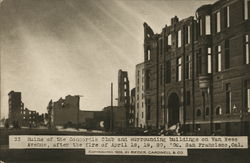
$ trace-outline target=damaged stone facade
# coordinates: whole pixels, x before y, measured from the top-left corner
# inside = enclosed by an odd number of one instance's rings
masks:
[[[49,128],[53,128],[57,126],[62,126],[69,125],[68,127],[84,128],[89,129],[103,129],[100,125],[101,121],[104,121],[104,115],[103,111],[92,111],[80,110],[79,105],[80,107],[80,96],[78,95],[73,96],[69,95],[65,97],[65,99],[61,98],[57,101],[53,102],[52,99],[49,103],[47,108],[49,117],[48,120]]]
[[[51,104],[48,108],[48,113],[50,114],[51,118],[50,117],[52,125],[53,126],[62,126],[66,124],[67,123],[78,124],[80,115],[79,117],[80,112],[79,107],[80,97],[78,96],[73,96],[69,95],[65,97],[65,99],[60,98],[58,101],[51,103]]]
[[[21,98],[21,92],[17,92],[11,91],[11,93],[10,91],[8,95],[9,97],[8,103],[9,105],[9,113],[8,118],[9,116],[9,122],[12,123],[15,121],[21,122],[22,121],[21,112],[22,107],[23,109],[23,104]]]
[[[22,102],[21,93],[21,92],[10,91],[8,95],[9,95],[9,123],[13,125],[15,124],[20,127],[36,127],[42,125],[44,125],[45,119],[45,114],[41,114],[41,115],[37,112],[24,107],[24,103]]]
[[[125,106],[125,107],[130,105],[130,90],[129,85],[128,72],[126,71],[119,70],[118,75],[118,106]]]
[[[130,112],[129,114],[130,108],[130,91],[129,82],[128,73],[127,71],[119,70],[118,73],[118,107],[121,108],[125,108],[126,111],[125,116],[126,122],[126,126],[130,126],[129,120]]]
[[[31,110],[30,110],[27,108],[22,108],[21,111],[21,116],[22,120],[21,122],[21,126],[30,127],[35,127],[43,125],[45,125],[46,114],[41,114],[41,116],[38,112]]]
[[[135,127],[145,128],[146,126],[146,109],[144,93],[145,86],[144,85],[144,78],[145,80],[144,73],[144,63],[141,63],[136,65],[135,78],[136,91],[135,104]]]
[[[250,4],[249,0],[220,0],[213,4],[205,5],[197,9],[195,17],[191,16],[180,21],[177,17],[172,18],[169,26],[165,26],[160,34],[155,34],[148,24],[144,23],[144,56],[145,72],[144,70],[145,82],[146,122],[148,127],[157,128],[167,128],[178,123],[182,125],[186,134],[207,135],[215,134],[218,135],[249,135],[250,127],[250,77],[249,50],[250,18],[249,14],[250,8]]]

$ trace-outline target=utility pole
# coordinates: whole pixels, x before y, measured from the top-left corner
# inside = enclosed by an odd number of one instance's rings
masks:
[[[111,81],[111,111],[110,124],[110,129],[113,134],[113,84]]]
[[[78,103],[77,116],[77,130],[79,130],[79,119],[80,105],[80,97],[83,97],[83,95],[77,95],[78,97]]]

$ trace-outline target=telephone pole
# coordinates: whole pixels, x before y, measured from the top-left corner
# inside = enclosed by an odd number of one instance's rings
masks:
[[[80,105],[80,97],[83,97],[83,95],[77,95],[78,97],[78,103],[77,116],[77,130],[79,130],[79,119]]]
[[[113,84],[111,81],[111,112],[110,125],[110,129],[113,134]]]

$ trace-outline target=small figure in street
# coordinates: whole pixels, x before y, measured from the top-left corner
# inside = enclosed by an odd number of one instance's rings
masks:
[[[4,124],[6,129],[10,128],[9,127],[9,123],[8,119],[6,119]]]

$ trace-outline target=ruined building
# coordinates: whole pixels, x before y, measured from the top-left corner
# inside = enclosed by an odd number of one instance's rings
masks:
[[[21,117],[22,121],[21,119],[20,124],[21,126],[30,127],[36,127],[44,124],[44,120],[45,118],[43,114],[40,115],[39,113],[33,110],[29,110],[28,108],[22,108],[21,111]]]
[[[222,135],[249,135],[250,129],[250,61],[249,46],[250,24],[250,0],[219,0],[216,3],[202,6],[196,10],[195,17],[191,16],[180,21],[177,16],[171,19],[171,24],[164,27],[160,34],[155,34],[151,28],[144,22],[144,67],[145,82],[146,122],[147,126],[155,128],[168,127],[180,123],[184,129],[184,133],[190,133],[200,135],[209,135],[213,134]]]
[[[80,110],[80,96],[78,95],[73,96],[69,95],[65,97],[65,99],[61,98],[57,101],[53,102],[52,99],[49,103],[47,108],[48,114],[48,126],[49,128],[53,128],[59,126],[63,126],[74,127],[78,128],[78,127],[82,128],[95,129],[100,129],[101,127],[99,122],[104,121],[103,114],[105,114],[101,111],[90,111]]]
[[[9,97],[9,123],[13,125],[15,124],[16,125],[19,127],[35,127],[44,124],[44,116],[39,114],[38,112],[30,110],[29,109],[24,107],[24,103],[22,101],[21,96],[21,92],[16,92],[12,91],[8,93]]]
[[[135,100],[135,127],[139,127],[142,128],[146,127],[146,113],[145,106],[144,89],[144,63],[139,63],[141,64],[136,65],[135,78],[136,91],[135,92],[136,95]]]
[[[131,125],[129,123],[129,118],[130,102],[130,89],[129,85],[128,72],[126,71],[119,70],[118,75],[118,107],[123,108],[125,108],[126,112],[126,126],[127,126]]]
[[[68,123],[77,124],[79,124],[79,120],[80,114],[79,116],[80,111],[79,109],[80,97],[78,96],[73,96],[69,95],[65,97],[65,99],[60,98],[59,100],[54,102],[50,101],[48,108],[48,113],[50,116],[50,125],[53,126],[61,125],[62,126]]]
[[[124,106],[126,107],[130,105],[130,92],[128,76],[128,72],[126,71],[119,70],[118,75],[118,106]]]

